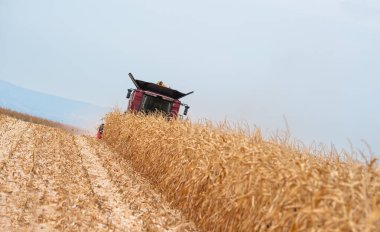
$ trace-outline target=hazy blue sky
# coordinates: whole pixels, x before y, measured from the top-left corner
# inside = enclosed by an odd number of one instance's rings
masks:
[[[192,107],[190,113],[192,118],[227,119],[234,121],[246,120],[249,124],[272,130],[284,127],[283,114],[287,117],[293,135],[307,142],[314,140],[345,145],[347,138],[351,138],[357,147],[363,147],[359,139],[366,139],[373,147],[380,155],[380,0],[321,0],[315,1],[255,0],[224,0],[162,1],[90,0],[75,1],[33,0],[0,0],[0,78],[20,86],[73,99],[81,100],[103,106],[126,105],[125,95],[127,88],[133,86],[127,75],[130,71],[138,78],[153,82],[161,80],[184,92],[194,90],[195,94],[184,99]]]

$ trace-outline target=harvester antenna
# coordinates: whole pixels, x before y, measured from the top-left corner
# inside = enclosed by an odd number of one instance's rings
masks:
[[[140,87],[136,81],[133,75],[131,74],[133,73],[130,73],[128,74],[130,78],[136,87],[136,88],[140,88]]]

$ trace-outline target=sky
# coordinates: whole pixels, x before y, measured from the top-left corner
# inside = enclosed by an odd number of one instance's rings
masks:
[[[35,0],[0,0],[0,78],[22,87],[107,107],[118,106],[125,109],[127,102],[125,96],[128,88],[134,87],[127,75],[130,71],[138,79],[154,82],[161,80],[172,87],[184,92],[196,92],[182,100],[191,106],[190,117],[195,120],[205,118],[216,121],[244,122],[252,127],[257,126],[268,134],[276,130],[285,128],[285,118],[294,137],[299,138],[307,144],[313,142],[335,143],[339,147],[349,147],[348,138],[359,149],[365,149],[362,139],[367,141],[376,155],[380,153],[380,2],[376,0],[311,0],[305,1],[285,0],[203,0],[183,1],[165,0],[157,1],[135,0],[83,0],[79,1]]]

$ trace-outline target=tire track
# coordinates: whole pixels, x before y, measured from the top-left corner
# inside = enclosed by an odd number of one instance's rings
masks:
[[[21,145],[20,144],[21,136],[23,135],[30,125],[28,123],[14,119],[9,117],[5,117],[5,119],[2,119],[1,123],[0,132],[0,168],[1,170],[5,162],[5,160],[11,156],[13,151],[17,149],[17,146]]]
[[[91,231],[103,231],[110,228],[107,216],[101,206],[99,198],[93,194],[91,183],[88,179],[87,174],[83,169],[81,163],[80,155],[73,140],[73,136],[56,129],[55,135],[56,137],[47,147],[54,148],[54,151],[50,151],[49,160],[55,166],[50,170],[51,178],[55,180],[51,183],[53,190],[57,192],[56,200],[58,204],[55,208],[59,214],[58,219],[55,224],[55,228],[59,230],[80,231],[86,230]]]
[[[116,230],[127,231],[142,231],[142,221],[137,220],[137,217],[134,216],[132,211],[125,205],[117,189],[110,180],[106,169],[102,166],[101,162],[92,149],[88,145],[84,137],[77,137],[76,142],[80,148],[83,164],[87,170],[89,174],[95,194],[96,194],[105,200],[103,202],[109,211],[109,217],[113,225],[116,225]]]
[[[0,216],[0,229],[6,231],[59,231],[63,230],[76,231],[88,230],[93,231],[105,230],[109,228],[106,215],[95,202],[99,201],[91,192],[91,186],[80,165],[79,154],[75,154],[75,145],[72,141],[71,136],[59,130],[37,125],[29,128],[23,135],[19,146],[8,161],[1,173],[0,184],[1,203]]]
[[[0,226],[5,231],[17,230],[21,228],[28,227],[28,218],[23,214],[28,207],[29,202],[35,199],[31,196],[35,196],[34,192],[30,190],[30,175],[29,175],[32,165],[32,161],[30,153],[26,152],[33,143],[32,136],[33,128],[28,125],[19,138],[13,139],[17,141],[16,145],[12,146],[11,152],[8,156],[7,160],[2,162],[2,166],[0,170]],[[14,135],[18,135],[18,133],[13,133]],[[23,129],[24,125],[22,125]]]
[[[110,178],[116,188],[117,188],[125,203],[129,205],[138,219],[143,221],[143,231],[198,231],[194,223],[185,218],[180,211],[173,209],[170,205],[161,195],[157,193],[149,182],[136,173],[128,162],[117,154],[110,151],[106,145],[91,138],[86,138],[88,144],[92,149],[94,153],[107,171]]]
[[[55,147],[53,142],[49,142],[48,145],[44,145],[44,141],[55,141],[59,139],[54,130],[45,128],[41,126],[36,125],[34,136],[34,146],[32,152],[32,165],[31,172],[33,182],[29,184],[33,187],[33,191],[37,193],[37,199],[31,203],[30,210],[26,211],[24,215],[34,215],[30,219],[31,223],[30,228],[34,231],[53,231],[57,230],[56,224],[63,215],[57,209],[60,202],[57,191],[55,191],[56,182],[54,176],[59,164],[57,161],[57,156],[60,155],[59,150]],[[45,133],[37,133],[42,131]]]

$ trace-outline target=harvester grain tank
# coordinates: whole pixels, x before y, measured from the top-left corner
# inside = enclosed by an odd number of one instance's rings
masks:
[[[174,89],[170,88],[166,86],[160,81],[156,84],[135,79],[131,73],[129,73],[129,76],[136,88],[134,89],[128,89],[127,97],[129,100],[128,108],[128,112],[141,112],[146,113],[159,112],[171,118],[177,118],[179,115],[180,106],[185,107],[183,115],[187,115],[188,111],[190,107],[186,104],[182,103],[179,99],[184,97],[193,93],[193,91],[185,94]]]

